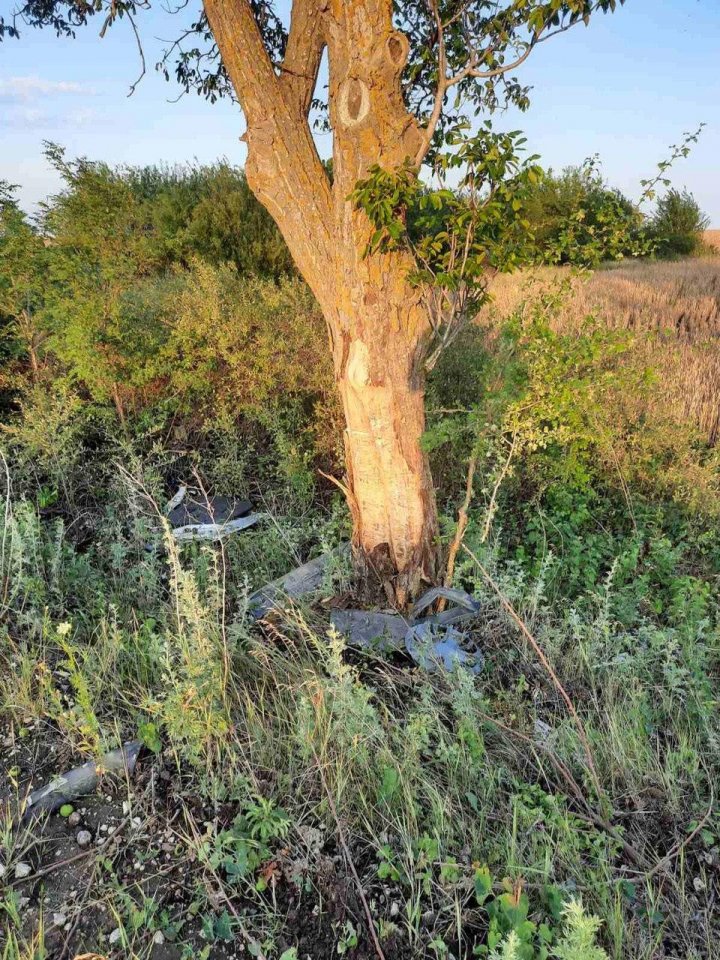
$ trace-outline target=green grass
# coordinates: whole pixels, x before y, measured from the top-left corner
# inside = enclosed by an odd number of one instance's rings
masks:
[[[310,823],[337,832],[334,810],[350,837],[365,883],[390,882],[401,907],[393,922],[415,955],[466,955],[520,921],[492,926],[493,913],[477,900],[478,871],[489,868],[493,900],[522,890],[533,929],[527,936],[538,952],[540,923],[551,924],[557,945],[561,904],[576,896],[604,921],[600,937],[611,958],[652,958],[661,942],[681,957],[703,957],[714,936],[704,899],[714,884],[702,855],[716,846],[717,812],[710,809],[711,785],[718,768],[718,715],[711,677],[717,669],[717,631],[711,606],[684,629],[660,628],[649,619],[625,629],[611,612],[620,601],[611,576],[575,604],[548,604],[542,577],[520,579],[494,548],[484,548],[483,561],[504,594],[511,600],[568,687],[592,750],[602,793],[596,790],[575,724],[535,654],[467,555],[458,574],[484,603],[477,630],[488,660],[483,677],[430,675],[381,659],[349,652],[316,610],[300,611],[281,620],[272,632],[250,628],[243,614],[246,587],[292,562],[303,536],[277,517],[278,544],[258,570],[262,535],[237,540],[230,555],[207,547],[161,555],[144,554],[131,577],[115,555],[78,554],[59,525],[43,525],[30,505],[10,503],[5,550],[5,624],[0,647],[4,717],[16,731],[38,718],[68,743],[74,756],[91,754],[139,731],[160,741],[188,780],[210,801],[237,804],[254,795],[271,820],[260,850],[247,826],[236,837],[186,841],[228,886],[230,898],[255,899],[265,912],[257,937],[273,940],[281,923],[256,883],[259,869],[282,840],[273,827],[273,811],[294,830]],[[252,844],[253,856],[241,855],[239,892],[221,847],[226,842]],[[329,546],[335,535],[331,518],[320,541]],[[482,518],[474,517],[468,536],[471,543]],[[637,853],[637,863],[626,855],[622,840]],[[538,736],[536,720],[549,726]]]

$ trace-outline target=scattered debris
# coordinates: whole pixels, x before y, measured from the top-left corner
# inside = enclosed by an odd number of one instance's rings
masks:
[[[534,723],[534,737],[537,743],[548,743],[553,732],[552,727],[544,721],[540,719],[536,719]]]
[[[252,513],[252,504],[246,500],[238,500],[222,496],[205,497],[198,499],[188,496],[188,488],[182,485],[165,510],[172,528],[172,535],[177,542],[204,540],[214,541],[254,525],[262,516]]]
[[[405,638],[406,650],[416,663],[428,672],[433,672],[440,667],[450,673],[458,667],[462,667],[475,674],[480,672],[485,662],[479,651],[467,651],[463,646],[467,641],[466,635],[452,626],[429,623],[421,623],[411,627]]]
[[[340,633],[344,635],[355,645],[363,647],[372,647],[379,652],[387,653],[397,651],[404,646],[405,638],[411,625],[410,621],[397,614],[351,610],[333,610],[331,617],[332,626]]]
[[[92,792],[96,787],[105,773],[123,773],[132,774],[142,745],[140,741],[131,741],[101,757],[99,761],[90,761],[56,778],[43,787],[32,792],[26,801],[23,819],[44,812],[51,813],[78,797]]]
[[[364,648],[371,647],[382,652],[391,652],[404,649],[420,667],[430,672],[440,669],[451,671],[460,666],[475,675],[482,670],[484,659],[480,651],[471,646],[465,634],[452,625],[476,617],[481,605],[466,592],[442,587],[436,587],[426,592],[415,605],[408,620],[397,614],[377,613],[355,610],[335,610],[330,621],[336,630],[347,637],[351,644]],[[453,604],[440,613],[419,619],[420,614],[441,597]]]
[[[470,647],[466,635],[451,625],[476,617],[481,605],[466,592],[444,587],[435,587],[425,593],[415,605],[408,620],[396,613],[349,610],[334,610],[331,617],[332,626],[354,645],[387,653],[404,649],[419,665],[430,672],[440,668],[450,671],[460,666],[475,674],[481,671],[484,661],[480,651]],[[321,586],[331,560],[347,552],[350,547],[346,544],[332,552],[321,555],[260,588],[249,597],[249,612],[253,618],[260,619],[287,600],[295,600],[313,593]],[[451,606],[439,613],[420,619],[420,615],[441,597],[450,602]]]
[[[256,619],[262,618],[287,599],[296,600],[317,590],[321,585],[330,562],[347,553],[350,545],[343,545],[335,550],[324,554],[298,567],[281,577],[265,585],[249,597],[249,613]]]

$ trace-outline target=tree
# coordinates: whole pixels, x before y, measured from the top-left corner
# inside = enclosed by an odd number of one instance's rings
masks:
[[[37,314],[42,302],[42,280],[46,258],[43,240],[20,209],[14,195],[14,187],[0,180],[0,338],[3,348],[2,353],[5,357],[14,358],[19,354],[26,354],[30,364],[33,380],[37,379],[42,364],[41,355],[44,337],[37,323]]]
[[[216,266],[232,262],[242,276],[251,274],[276,278],[293,273],[292,259],[275,223],[250,190],[243,172],[225,163],[218,163],[210,166],[190,165],[185,166],[132,168],[125,171],[125,177],[138,195],[149,204],[153,232],[158,253],[166,264],[179,263],[187,265],[195,256]]]
[[[670,189],[664,196],[658,199],[656,208],[650,224],[650,232],[657,246],[657,251],[660,256],[690,255],[696,252],[702,243],[702,235],[709,225],[709,221],[692,194],[686,190]]]
[[[518,139],[497,138],[486,128],[474,139],[462,122],[481,111],[490,112],[509,102],[526,108],[529,94],[512,75],[540,43],[617,6],[616,0],[293,0],[287,28],[271,0],[205,0],[204,11],[192,28],[199,46],[187,48],[188,34],[169,51],[166,65],[176,53],[176,75],[187,88],[195,86],[211,98],[233,91],[242,107],[247,125],[247,183],[280,227],[296,265],[316,296],[328,325],[336,378],[345,413],[346,491],[353,518],[356,555],[377,573],[400,606],[439,572],[438,523],[432,479],[423,449],[425,365],[484,295],[484,269],[503,269],[515,261],[513,233],[504,235],[505,213],[515,227],[522,202],[513,195],[533,173],[519,168],[513,151]],[[106,26],[127,18],[137,38],[136,17],[148,4],[139,0],[81,3],[70,0],[24,0],[17,19],[0,23],[0,35],[17,35],[21,21],[67,34],[99,14]],[[416,243],[406,225],[405,199],[416,203],[420,212],[452,201],[447,189],[430,201],[417,184],[426,160],[445,170],[464,163],[463,187],[470,201],[454,205],[452,226]],[[310,120],[323,54],[328,53],[327,120],[333,132],[332,180],[317,153]]]
[[[565,168],[559,175],[549,171],[541,180],[526,203],[526,215],[531,224],[541,259],[549,263],[571,263],[594,267],[604,260],[611,260],[639,254],[638,242],[644,219],[637,207],[617,189],[606,184],[598,168],[596,158],[592,158],[581,166]]]
[[[152,331],[144,328],[138,336],[126,311],[126,295],[136,281],[150,274],[158,263],[158,252],[154,249],[150,212],[121,171],[84,159],[67,161],[62,148],[49,143],[45,153],[63,180],[64,189],[42,207],[41,226],[48,245],[42,324],[48,336],[47,345],[75,379],[82,381],[94,399],[111,399],[121,422],[125,424],[127,394],[132,386],[130,372],[140,367],[138,351],[152,356]]]

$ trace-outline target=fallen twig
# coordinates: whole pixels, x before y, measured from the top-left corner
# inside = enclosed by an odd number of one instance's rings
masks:
[[[640,852],[625,840],[614,825],[599,815],[593,810],[579,785],[568,768],[552,749],[542,742],[534,740],[528,736],[506,725],[488,714],[480,713],[481,718],[512,736],[530,745],[532,749],[538,748],[544,752],[569,786],[576,799],[582,804],[586,812],[585,816],[574,810],[573,815],[582,820],[600,828],[620,844],[627,857],[637,866],[641,867],[644,861]]]
[[[644,879],[649,880],[660,871],[664,870],[671,861],[681,854],[681,853],[701,831],[712,815],[714,808],[714,792],[711,780],[710,783],[710,800],[708,808],[705,814],[692,831],[684,840],[676,843],[666,855],[655,864],[653,868],[644,874]]]

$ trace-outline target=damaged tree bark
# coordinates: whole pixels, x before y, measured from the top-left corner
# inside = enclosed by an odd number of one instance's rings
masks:
[[[328,325],[337,382],[346,418],[345,438],[348,498],[353,515],[355,552],[368,569],[375,571],[401,607],[417,594],[423,583],[434,583],[438,573],[438,530],[434,491],[428,463],[420,443],[424,427],[424,353],[430,328],[427,313],[407,278],[413,263],[399,252],[366,255],[372,228],[365,214],[355,209],[348,195],[374,164],[393,170],[417,155],[426,139],[404,103],[399,80],[408,55],[408,40],[392,26],[392,0],[294,0],[286,55],[279,70],[271,63],[248,0],[205,0],[205,11],[247,120],[247,176],[250,187],[275,219],[299,268],[317,298]],[[319,158],[307,119],[322,56],[327,48],[329,67],[329,113],[334,136],[332,185]]]

